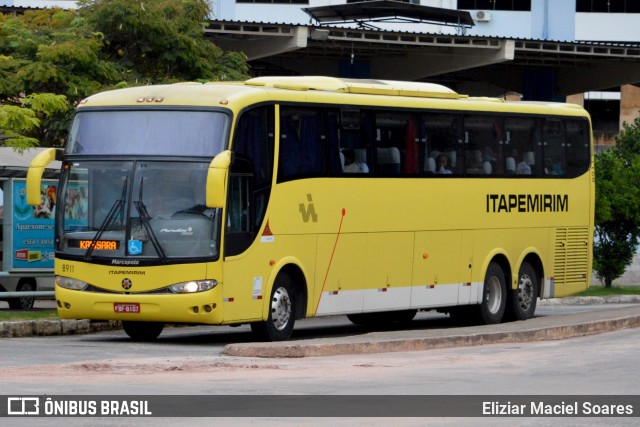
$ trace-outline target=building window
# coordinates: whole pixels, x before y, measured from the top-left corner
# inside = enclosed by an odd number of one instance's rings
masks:
[[[458,9],[463,10],[467,9],[476,10],[494,10],[517,11],[531,11],[531,0],[458,0]]]
[[[577,0],[576,5],[576,12],[610,13],[640,13],[640,2],[637,0]]]

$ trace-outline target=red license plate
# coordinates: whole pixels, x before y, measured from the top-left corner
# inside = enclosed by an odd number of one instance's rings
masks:
[[[136,313],[140,313],[140,304],[138,303],[114,303],[114,312],[117,313],[130,313],[134,314]]]

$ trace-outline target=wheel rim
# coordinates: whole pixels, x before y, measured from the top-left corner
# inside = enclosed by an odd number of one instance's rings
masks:
[[[28,297],[24,296],[26,297],[19,297],[20,305],[22,308],[26,307],[30,307],[33,303],[35,297]],[[20,291],[23,292],[31,292],[35,290],[31,283],[26,283],[21,286]]]
[[[494,314],[498,312],[500,308],[502,295],[501,294],[501,284],[499,278],[493,275],[488,281],[485,291],[485,299],[487,308],[490,313]]]
[[[518,303],[522,310],[527,311],[530,307],[533,301],[534,286],[533,282],[531,278],[528,274],[521,274],[519,282]]]
[[[289,322],[291,315],[291,301],[288,292],[285,288],[281,287],[274,292],[271,307],[271,313],[272,321],[276,329],[283,330]]]

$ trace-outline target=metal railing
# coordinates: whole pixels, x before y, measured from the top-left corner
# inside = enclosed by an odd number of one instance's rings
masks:
[[[27,291],[23,292],[0,292],[0,299],[11,298],[34,297],[54,297],[55,293],[54,291]]]

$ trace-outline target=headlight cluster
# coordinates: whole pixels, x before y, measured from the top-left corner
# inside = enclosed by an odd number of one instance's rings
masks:
[[[63,276],[55,276],[55,281],[56,285],[66,289],[77,290],[83,290],[88,287],[88,283],[83,281]]]
[[[196,281],[190,281],[174,284],[158,290],[143,292],[139,293],[162,293],[166,293],[169,291],[173,293],[180,294],[194,293],[207,291],[212,289],[219,283],[215,280],[200,280]],[[56,285],[66,289],[75,290],[86,290],[94,292],[115,292],[100,289],[90,285],[86,282],[64,276],[56,276],[55,281]]]
[[[169,286],[170,290],[175,293],[191,293],[207,291],[214,288],[218,283],[216,280],[203,280],[199,281],[192,281],[184,282],[176,284]]]

